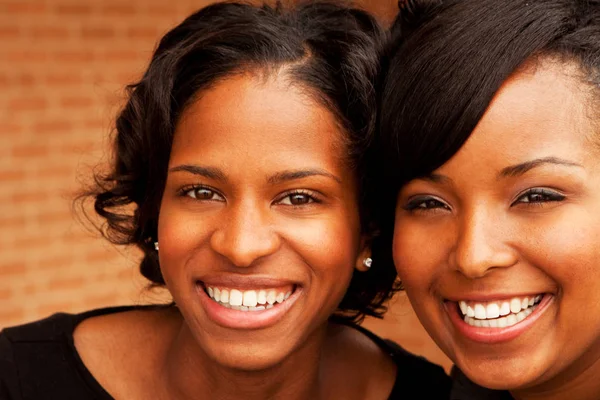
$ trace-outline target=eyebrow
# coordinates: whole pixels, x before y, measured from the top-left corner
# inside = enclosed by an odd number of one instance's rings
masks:
[[[217,181],[226,182],[227,180],[226,176],[220,169],[212,167],[206,167],[195,165],[189,165],[180,165],[169,169],[169,172],[177,172],[182,171],[205,177],[205,178],[212,179]]]
[[[329,178],[334,180],[339,183],[342,183],[342,180],[338,177],[326,171],[318,169],[309,169],[307,170],[296,170],[284,171],[277,173],[273,175],[268,178],[268,182],[271,184],[275,184],[280,183],[287,181],[295,180],[309,177],[314,176],[321,176]]]
[[[298,170],[282,171],[271,176],[267,179],[268,183],[275,184],[293,180],[301,179],[313,176],[322,176],[330,178],[339,183],[342,182],[340,178],[326,171],[318,169],[309,169],[307,170]],[[182,171],[205,177],[205,178],[212,179],[217,181],[226,182],[227,178],[224,172],[217,168],[213,167],[206,167],[195,165],[181,165],[170,168],[168,172],[177,172]]]
[[[583,166],[579,164],[566,160],[556,157],[546,157],[544,158],[540,158],[525,162],[511,166],[502,169],[499,174],[498,178],[515,177],[520,176],[533,169],[547,164],[559,165],[571,167],[578,167],[583,168]]]
[[[438,183],[442,184],[451,182],[451,179],[447,176],[436,173],[430,173],[417,178],[422,180],[429,181],[434,183]]]

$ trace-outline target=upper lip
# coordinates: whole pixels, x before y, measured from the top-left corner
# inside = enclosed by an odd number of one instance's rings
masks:
[[[211,286],[244,289],[248,289],[273,288],[290,285],[295,285],[300,286],[300,282],[288,279],[283,279],[269,276],[253,275],[229,274],[213,274],[211,275],[206,275],[195,279],[196,282],[202,282],[204,285]]]
[[[530,297],[540,295],[547,293],[547,291],[541,290],[539,291],[526,291],[511,293],[464,293],[457,296],[444,296],[444,299],[447,301],[457,302],[462,301],[485,302],[507,300],[514,298]]]

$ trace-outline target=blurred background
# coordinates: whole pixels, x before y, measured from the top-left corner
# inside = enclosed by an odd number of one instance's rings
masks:
[[[0,328],[42,318],[59,311],[74,312],[120,304],[143,304],[163,301],[168,297],[159,290],[150,291],[137,271],[138,254],[135,250],[118,248],[101,239],[91,226],[73,210],[73,199],[90,181],[94,168],[104,167],[110,158],[109,140],[115,116],[124,100],[124,86],[140,77],[159,38],[190,13],[212,2],[197,0],[0,0]],[[448,368],[450,363],[429,338],[413,313],[404,293],[395,298],[384,320],[366,320],[366,326],[382,336],[395,340],[408,350],[426,357]],[[355,3],[374,13],[387,25],[392,20],[397,10],[397,0],[363,0]]]

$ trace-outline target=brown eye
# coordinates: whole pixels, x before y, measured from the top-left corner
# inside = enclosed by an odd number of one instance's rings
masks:
[[[224,201],[223,197],[213,190],[203,187],[195,187],[185,192],[185,195],[191,198],[198,200],[207,200],[220,201]]]
[[[435,209],[450,209],[446,204],[435,198],[431,197],[417,197],[409,202],[404,208],[408,211],[423,211]]]
[[[549,189],[543,188],[533,188],[528,190],[519,197],[515,203],[515,204],[522,203],[531,203],[538,204],[550,202],[556,202],[564,200],[565,196],[555,191]]]
[[[295,206],[300,206],[305,205],[316,202],[314,197],[307,193],[299,192],[294,192],[296,193],[291,193],[282,198],[279,202],[279,204]]]

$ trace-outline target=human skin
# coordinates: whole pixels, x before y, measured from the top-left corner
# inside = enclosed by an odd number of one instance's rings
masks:
[[[398,196],[393,247],[395,264],[416,313],[434,340],[468,377],[484,387],[509,390],[517,399],[597,399],[600,392],[600,275],[600,165],[592,88],[582,81],[583,74],[576,65],[550,59],[527,64],[504,83],[468,140],[452,158],[429,176],[413,180],[403,187]],[[464,322],[458,302],[464,301],[472,306],[519,297],[537,298],[542,296],[535,311],[510,328],[474,327]]]
[[[99,383],[115,398],[138,399],[195,399],[209,396],[216,399],[387,399],[397,377],[394,362],[373,341],[353,328],[328,322],[344,295],[355,267],[359,269],[370,250],[362,246],[355,173],[345,160],[340,126],[329,110],[316,101],[305,88],[291,84],[284,70],[267,76],[259,73],[229,76],[203,91],[187,106],[176,128],[158,224],[159,256],[162,275],[177,307],[153,311],[137,310],[87,319],[78,326],[74,335],[77,352]],[[208,296],[206,286],[245,290],[271,287],[294,288],[293,295],[269,311],[242,311],[220,305]],[[364,373],[364,365],[369,365],[369,374]]]
[[[175,352],[185,361],[175,368],[178,381],[194,380],[186,366],[200,365],[215,386],[209,392],[214,393],[243,381],[239,374],[232,380],[231,370],[246,376],[253,373],[267,383],[281,379],[282,383],[300,375],[304,382],[286,382],[288,396],[297,396],[317,385],[323,345],[329,328],[327,321],[343,297],[355,267],[362,259],[356,176],[344,158],[340,125],[331,112],[312,98],[305,89],[295,86],[282,72],[274,76],[240,75],[227,78],[201,94],[185,111],[177,127],[169,163],[169,172],[162,200],[158,228],[160,266],[165,282],[184,319]],[[253,312],[233,311],[222,308],[215,310],[215,303],[205,294],[208,285],[243,290],[285,286],[294,288],[291,297],[280,305],[290,309],[256,325]],[[229,311],[229,320],[220,318]]]

